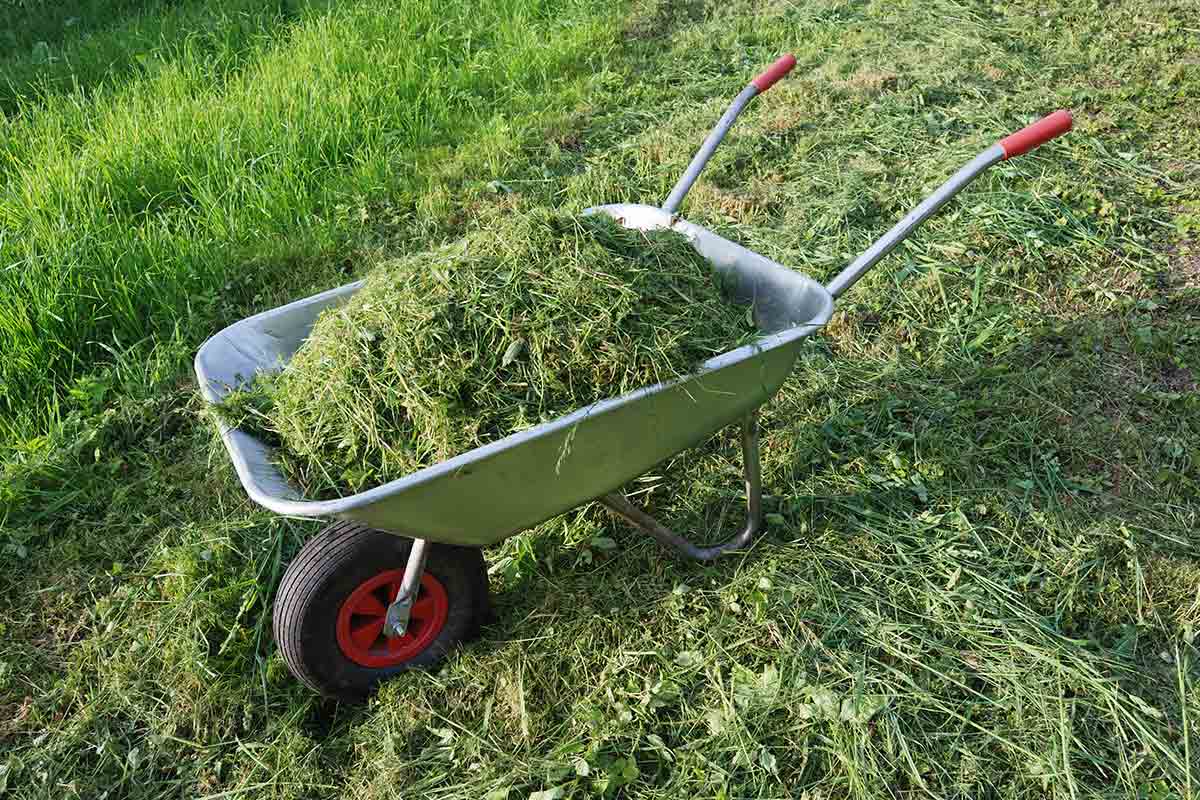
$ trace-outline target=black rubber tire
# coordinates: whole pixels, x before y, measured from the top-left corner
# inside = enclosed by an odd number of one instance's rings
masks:
[[[442,583],[448,598],[448,615],[442,631],[425,649],[403,664],[380,668],[365,667],[348,658],[337,643],[336,622],[341,605],[360,584],[384,571],[404,568],[413,541],[352,522],[338,522],[326,528],[302,547],[285,572],[274,601],[273,626],[276,643],[290,671],[302,682],[325,696],[348,702],[363,702],[385,679],[414,668],[429,668],[439,663],[458,644],[472,639],[490,615],[487,575],[481,551],[476,548],[429,543],[425,569]]]

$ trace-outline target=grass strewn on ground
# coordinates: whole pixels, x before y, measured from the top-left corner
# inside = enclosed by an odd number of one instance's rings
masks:
[[[268,607],[280,572],[314,525],[278,519],[249,505],[198,406],[187,365],[203,328],[341,280],[333,257],[315,259],[311,284],[267,270],[214,296],[199,322],[163,327],[137,353],[72,384],[57,425],[23,428],[0,480],[0,688],[1,784],[18,797],[109,796],[576,797],[1194,797],[1200,780],[1200,671],[1194,636],[1199,625],[1200,255],[1200,40],[1185,2],[825,3],[635,5],[573,106],[524,137],[521,118],[485,115],[484,147],[448,149],[420,169],[420,194],[381,181],[379,192],[346,205],[346,243],[365,261],[446,236],[494,202],[492,179],[541,204],[660,200],[732,93],[780,51],[795,50],[800,66],[749,110],[686,205],[687,216],[824,279],[968,157],[1001,135],[1059,106],[1077,110],[1075,133],[992,171],[851,291],[762,421],[770,531],[750,553],[707,566],[681,564],[592,508],[569,513],[488,553],[500,619],[441,671],[397,678],[367,710],[325,705],[291,680],[270,643]],[[681,528],[714,537],[740,513],[734,438],[724,434],[638,483],[639,501]],[[214,252],[260,216],[251,199],[272,198],[285,177],[264,172],[264,191],[228,200],[228,230],[208,229]],[[31,132],[58,113],[52,99],[17,122]],[[112,111],[103,95],[81,102],[80,118]],[[113,175],[135,169],[129,150],[114,150]],[[261,45],[263,60],[293,45],[287,36]],[[530,84],[519,109],[539,108],[539,87]]]

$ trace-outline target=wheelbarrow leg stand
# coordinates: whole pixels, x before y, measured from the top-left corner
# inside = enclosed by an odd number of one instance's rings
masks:
[[[702,561],[712,560],[726,552],[745,548],[761,530],[763,521],[761,474],[760,469],[756,412],[751,412],[742,421],[742,445],[747,505],[747,522],[742,531],[724,543],[706,547],[699,546],[664,526],[657,520],[634,505],[620,493],[611,493],[601,498],[600,502],[616,514],[650,535],[661,544],[671,548],[687,558]]]
[[[386,636],[391,637],[403,636],[407,629],[410,619],[411,609],[418,593],[425,564],[428,542],[424,539],[414,539],[409,553],[403,578],[397,595],[386,611],[384,630]]]

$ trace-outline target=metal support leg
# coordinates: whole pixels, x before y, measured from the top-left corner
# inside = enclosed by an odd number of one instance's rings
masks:
[[[384,628],[385,635],[389,637],[399,637],[404,635],[408,626],[412,606],[419,591],[421,579],[423,574],[428,542],[423,539],[414,539],[408,558],[401,586],[396,597],[387,609]]]
[[[601,498],[600,502],[616,514],[653,537],[660,543],[673,549],[687,558],[703,561],[712,560],[726,552],[744,548],[762,528],[762,492],[758,445],[758,434],[755,411],[744,417],[742,425],[742,444],[747,502],[747,523],[742,531],[724,543],[708,547],[697,546],[684,537],[668,529],[651,516],[635,506],[620,493],[611,493]]]

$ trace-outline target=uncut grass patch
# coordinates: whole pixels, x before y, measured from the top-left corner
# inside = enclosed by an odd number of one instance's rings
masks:
[[[223,81],[231,72],[246,64],[282,29],[302,15],[313,16],[330,3],[305,0],[292,3],[275,0],[225,0],[220,3],[186,0],[12,0],[0,4],[0,116],[30,115],[60,95],[71,95],[79,103],[95,93],[114,93],[172,62],[203,62],[215,82]]]
[[[347,305],[326,311],[286,369],[233,396],[224,406],[224,415],[278,442],[277,454],[285,472],[309,492],[325,495],[390,480],[594,402],[687,373],[708,357],[733,347],[751,331],[745,311],[725,298],[714,272],[682,235],[669,231],[644,232],[625,228],[610,218],[536,209],[502,214],[458,243],[381,264]]]
[[[276,286],[300,253],[310,274],[362,241],[367,199],[403,217],[428,184],[424,164],[437,149],[487,142],[499,150],[529,134],[541,116],[573,104],[589,63],[609,46],[611,27],[592,0],[501,0],[479,3],[397,0],[386,3],[297,3],[295,15],[274,15],[253,6],[220,5],[235,25],[214,12],[211,38],[184,33],[182,42],[145,46],[144,28],[115,29],[90,41],[143,56],[133,77],[88,83],[89,55],[52,44],[49,65],[24,48],[1,61],[3,77],[23,86],[16,114],[0,123],[0,406],[0,437],[18,438],[57,417],[56,405],[76,378],[113,356],[179,329],[195,333],[242,283]],[[472,163],[473,172],[487,174],[489,151]],[[77,91],[49,91],[78,80]],[[521,116],[493,131],[494,120]],[[71,77],[57,77],[70,57]]]

